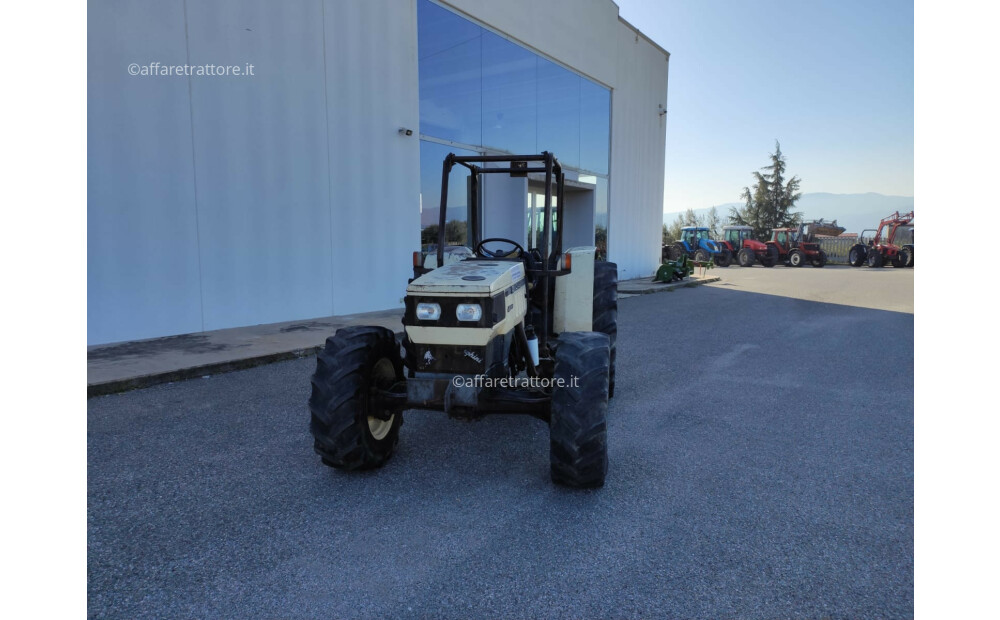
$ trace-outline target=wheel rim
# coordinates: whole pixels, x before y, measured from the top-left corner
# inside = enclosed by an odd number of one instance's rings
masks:
[[[391,361],[387,358],[382,358],[375,365],[372,370],[371,377],[371,383],[374,388],[387,389],[395,382],[395,369]],[[371,434],[376,440],[382,440],[388,435],[393,425],[395,418],[395,413],[386,420],[383,420],[373,416],[367,416],[368,427]]]

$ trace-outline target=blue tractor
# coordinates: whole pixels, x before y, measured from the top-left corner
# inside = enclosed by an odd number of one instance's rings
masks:
[[[720,267],[729,267],[732,262],[733,256],[729,249],[723,244],[711,239],[710,230],[706,227],[682,227],[681,232],[681,239],[666,248],[670,260],[679,260],[682,256],[686,256],[696,261],[705,262],[712,261]]]

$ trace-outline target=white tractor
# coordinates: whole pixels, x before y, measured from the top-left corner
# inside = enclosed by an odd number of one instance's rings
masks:
[[[446,156],[444,164],[436,257],[414,254],[414,277],[406,288],[403,343],[398,343],[392,331],[382,327],[353,327],[338,330],[318,356],[309,403],[315,450],[328,466],[349,470],[381,467],[393,454],[405,410],[440,410],[455,418],[474,418],[493,413],[524,413],[549,423],[551,476],[555,482],[576,487],[602,487],[608,467],[606,424],[608,400],[614,393],[617,322],[617,265],[595,259],[594,245],[562,249],[562,233],[565,175],[557,159],[550,153],[521,156]],[[545,204],[539,247],[525,248],[512,239],[481,238],[482,211],[477,191],[480,174],[524,175],[544,172]],[[446,251],[445,236],[449,172],[456,164],[470,169],[469,228],[473,249],[467,252]],[[558,206],[553,219],[553,184]]]

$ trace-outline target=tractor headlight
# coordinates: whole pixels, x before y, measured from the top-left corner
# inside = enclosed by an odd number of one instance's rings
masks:
[[[482,314],[482,307],[478,304],[459,304],[456,309],[456,316],[459,321],[468,321],[472,322],[481,320]]]
[[[441,315],[441,308],[439,304],[435,303],[419,303],[416,308],[416,316],[418,320],[438,320]]]

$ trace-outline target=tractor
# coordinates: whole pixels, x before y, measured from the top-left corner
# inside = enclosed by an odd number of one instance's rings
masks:
[[[351,327],[338,330],[318,355],[309,402],[314,449],[325,465],[345,470],[374,469],[387,463],[396,448],[405,410],[437,410],[457,419],[476,419],[488,414],[526,414],[548,423],[550,440],[550,476],[555,483],[575,487],[602,487],[608,468],[607,437],[607,403],[614,393],[617,325],[617,265],[595,260],[596,246],[563,247],[565,173],[552,152],[534,155],[447,155],[443,163],[439,235],[433,268],[420,252],[414,252],[414,276],[405,289],[402,343],[398,343],[392,331],[383,327]],[[530,173],[545,174],[544,220],[538,240],[524,247],[515,239],[483,237],[483,212],[478,190],[481,174],[501,174],[522,178]],[[472,256],[446,261],[445,232],[449,173],[457,165],[469,169],[469,229]]]
[[[772,238],[767,243],[769,252],[775,262],[782,261],[786,266],[797,267],[803,267],[809,261],[814,267],[823,268],[827,262],[827,256],[815,241],[809,224],[804,223],[795,228],[780,228],[772,229]]]
[[[912,264],[911,256],[904,247],[895,244],[896,235],[901,229],[910,225],[914,217],[914,213],[910,212],[902,215],[897,211],[881,220],[878,229],[867,229],[862,232],[857,243],[849,250],[849,261],[852,266],[858,267],[865,264],[873,268],[879,268],[890,262],[895,268],[902,268]],[[869,237],[864,234],[869,232],[875,233]]]
[[[681,239],[666,248],[668,260],[676,261],[685,255],[694,261],[703,262],[713,261],[717,265],[721,267],[729,267],[732,262],[733,255],[725,245],[712,239],[709,228],[705,227],[682,227],[681,232]]]
[[[722,243],[732,255],[736,256],[738,264],[742,267],[750,267],[757,261],[765,267],[773,267],[777,261],[769,250],[768,245],[752,238],[752,226],[738,226],[724,226]]]

